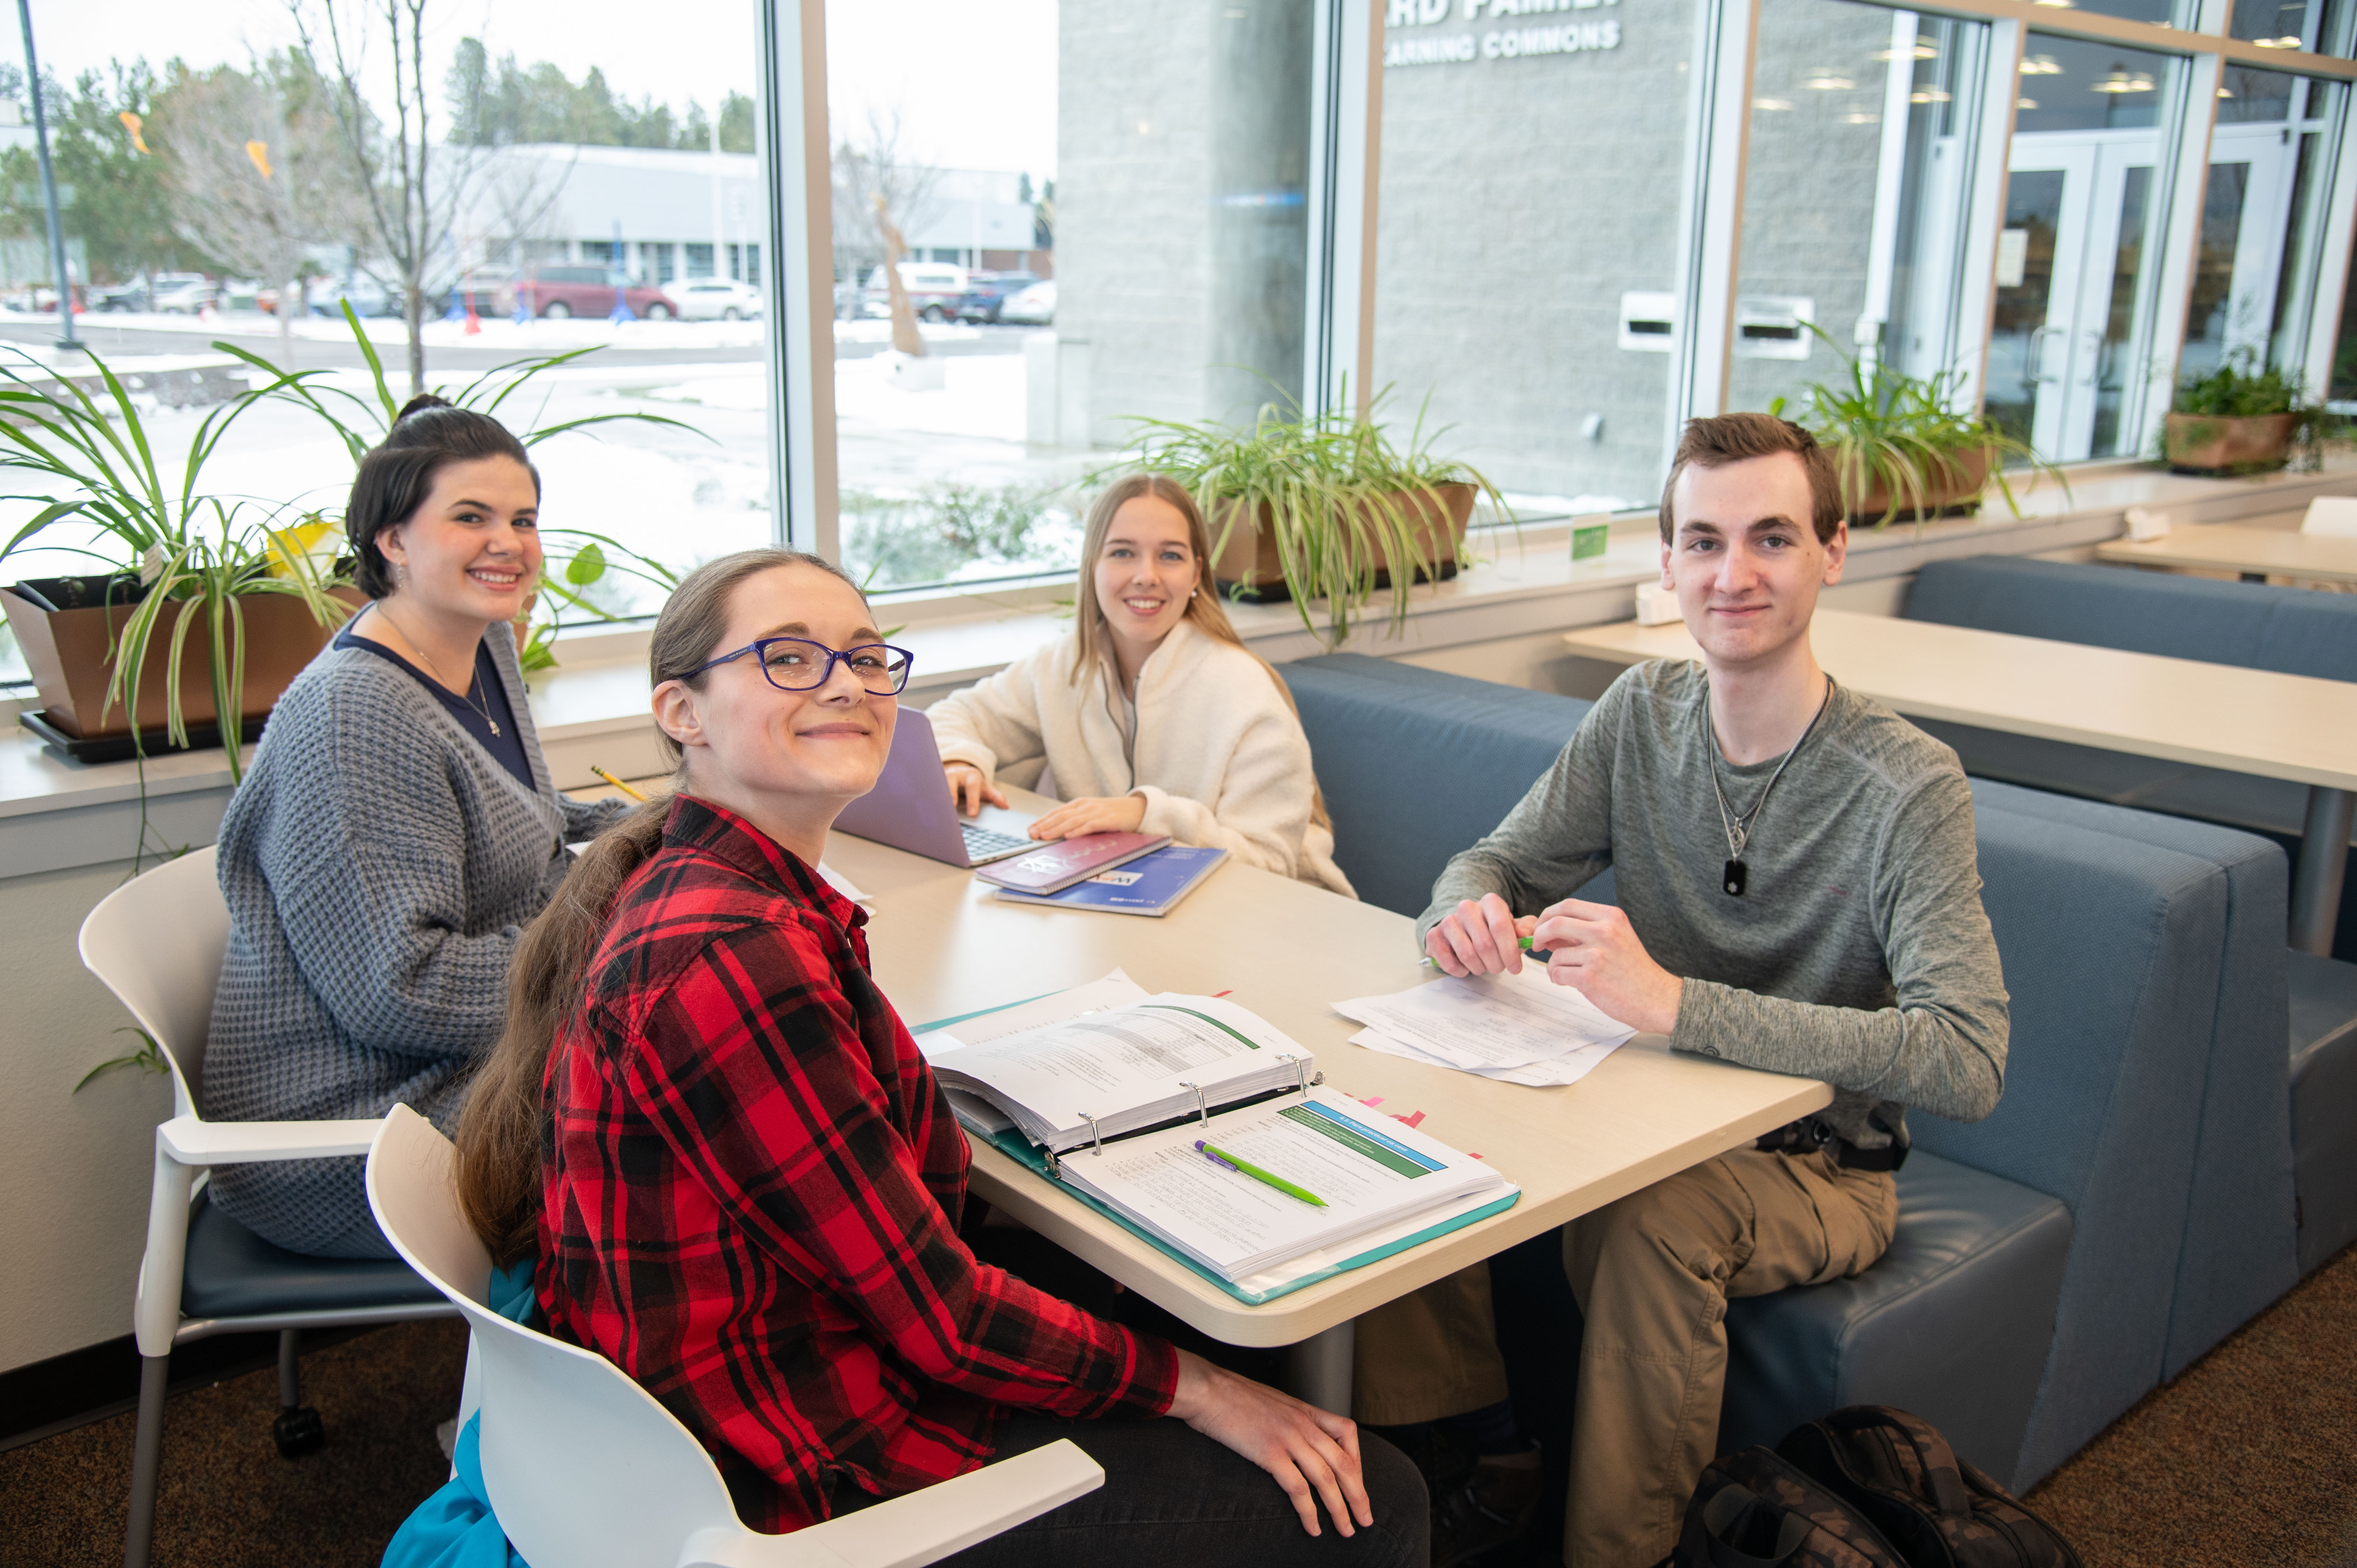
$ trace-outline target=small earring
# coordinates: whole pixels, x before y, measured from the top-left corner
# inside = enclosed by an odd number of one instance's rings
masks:
[[[1200,596],[1200,588],[1190,589],[1189,598],[1192,599]]]

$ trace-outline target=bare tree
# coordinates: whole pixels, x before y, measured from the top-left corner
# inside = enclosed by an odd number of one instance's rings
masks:
[[[159,98],[160,118],[171,130],[161,149],[175,220],[206,252],[239,274],[258,277],[278,287],[281,363],[291,354],[291,322],[302,301],[302,265],[313,242],[348,241],[363,220],[357,190],[321,84],[299,54],[254,63],[247,72],[228,66],[178,75]]]
[[[505,239],[517,248],[513,260],[520,268],[533,259],[528,252],[533,241],[550,238],[549,219],[578,162],[579,149],[576,145],[562,159],[507,147],[495,148],[483,162],[477,181],[472,209],[483,226],[479,237]]]
[[[910,160],[901,149],[902,127],[899,112],[870,109],[865,126],[855,134],[837,134],[832,162],[832,237],[837,268],[856,283],[865,268],[898,262],[903,250],[898,228],[921,228],[931,217],[940,170]],[[898,278],[896,268],[887,274],[888,285]]]
[[[478,148],[439,145],[435,141],[427,75],[425,18],[430,0],[287,0],[305,52],[322,66],[344,148],[365,192],[371,231],[403,297],[412,396],[425,390],[422,331],[428,283],[436,259],[448,244],[479,155]],[[360,87],[371,33],[389,48],[393,93],[390,121],[372,113]]]

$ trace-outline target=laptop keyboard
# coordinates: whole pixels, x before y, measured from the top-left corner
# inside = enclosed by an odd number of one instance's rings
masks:
[[[1027,837],[1008,833],[974,824],[960,823],[970,864],[979,864],[1038,846]]]

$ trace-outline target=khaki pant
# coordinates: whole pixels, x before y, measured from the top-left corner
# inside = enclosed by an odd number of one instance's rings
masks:
[[[1370,1425],[1396,1425],[1423,1423],[1481,1409],[1508,1398],[1507,1379],[1496,1338],[1489,1266],[1483,1262],[1358,1316],[1354,1338],[1353,1418]]]
[[[1566,1568],[1650,1568],[1671,1553],[1690,1497],[1715,1447],[1727,1365],[1726,1300],[1856,1275],[1883,1254],[1894,1230],[1898,1200],[1889,1174],[1842,1169],[1823,1154],[1797,1156],[1745,1149],[1708,1161],[1572,1222],[1564,1231],[1566,1268],[1585,1319],[1575,1415],[1565,1552]]]

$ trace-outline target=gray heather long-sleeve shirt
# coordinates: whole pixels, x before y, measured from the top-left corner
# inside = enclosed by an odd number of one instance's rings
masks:
[[[1838,688],[1751,827],[1744,895],[1732,897],[1721,886],[1728,848],[1711,775],[1715,746],[1703,714],[1706,676],[1699,663],[1658,661],[1631,668],[1613,682],[1554,765],[1493,832],[1449,861],[1416,928],[1417,941],[1460,900],[1497,892],[1518,915],[1535,914],[1611,867],[1619,902],[1652,959],[1685,982],[1672,1047],[1830,1082],[1837,1091],[1824,1121],[1862,1149],[1906,1143],[1905,1107],[1966,1122],[1987,1116],[2001,1096],[2008,1029],[2007,994],[1980,893],[1971,796],[1954,753],[1879,704]],[[1778,761],[1737,768],[1717,762],[1731,812],[1749,811]]]

